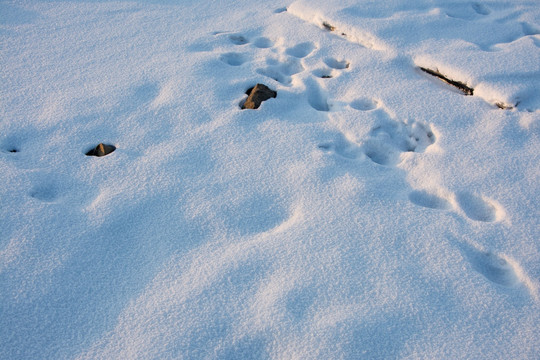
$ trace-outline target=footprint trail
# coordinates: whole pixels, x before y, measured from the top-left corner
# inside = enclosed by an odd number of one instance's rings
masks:
[[[457,244],[464,257],[470,264],[473,269],[480,274],[487,280],[496,286],[501,286],[508,289],[515,290],[520,288],[525,288],[529,294],[535,301],[539,301],[538,288],[538,284],[529,277],[518,262],[505,254],[495,252],[490,250],[486,250],[479,246],[473,243],[460,240]]]
[[[401,152],[423,152],[431,145],[435,143],[436,139],[434,134],[429,125],[417,121],[403,122],[391,120],[389,117],[385,122],[373,128],[363,146],[366,155],[374,162],[380,165],[396,165],[399,161],[399,156]]]
[[[504,212],[501,207],[497,205],[492,201],[490,199],[467,192],[458,192],[456,198],[458,203],[464,212],[470,219],[483,222],[492,222],[500,219],[504,216]]]
[[[451,208],[451,203],[447,200],[437,195],[428,192],[423,190],[421,191],[416,190],[409,194],[409,200],[416,205],[421,206],[426,208],[442,210],[447,210]]]

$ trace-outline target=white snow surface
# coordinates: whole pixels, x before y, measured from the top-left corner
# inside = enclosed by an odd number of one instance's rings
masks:
[[[0,13],[0,359],[539,359],[540,345],[540,4],[536,1],[389,0],[211,1],[1,0]],[[247,89],[260,82],[277,91],[277,97],[264,102],[258,110],[240,110]],[[472,97],[420,69],[427,68],[474,89]],[[116,151],[102,158],[84,155],[100,142],[116,146]]]

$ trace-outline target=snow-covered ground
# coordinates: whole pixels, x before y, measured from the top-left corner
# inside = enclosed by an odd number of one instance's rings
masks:
[[[205,1],[1,0],[0,11],[0,359],[539,359],[540,341],[540,4],[536,1],[376,0]],[[261,82],[278,93],[255,110],[240,110],[246,90]],[[84,156],[99,143],[114,145],[117,150],[105,157]],[[468,97],[458,87],[473,89]]]

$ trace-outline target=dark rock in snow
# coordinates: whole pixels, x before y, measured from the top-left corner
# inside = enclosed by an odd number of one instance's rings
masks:
[[[329,31],[335,31],[336,27],[332,25],[327,22],[323,22],[323,24],[322,24],[325,29]]]
[[[495,105],[500,109],[506,110],[510,110],[514,108],[512,105],[508,105],[503,102],[496,102]],[[517,103],[516,106],[518,105]]]
[[[116,150],[116,147],[112,145],[109,145],[101,143],[94,148],[90,150],[85,154],[88,156],[94,156],[101,157],[109,154]]]
[[[277,92],[272,90],[265,85],[261,84],[257,84],[256,86],[249,90],[245,93],[249,96],[241,107],[243,109],[258,109],[262,102],[267,100],[271,98],[276,98]]]

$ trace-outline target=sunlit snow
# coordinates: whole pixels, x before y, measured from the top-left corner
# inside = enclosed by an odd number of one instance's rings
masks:
[[[540,353],[540,7],[537,1],[390,0],[206,1],[2,0],[0,6],[0,359],[536,359]],[[241,110],[247,90],[261,83],[278,93],[255,110]],[[95,157],[99,143],[115,151]]]

